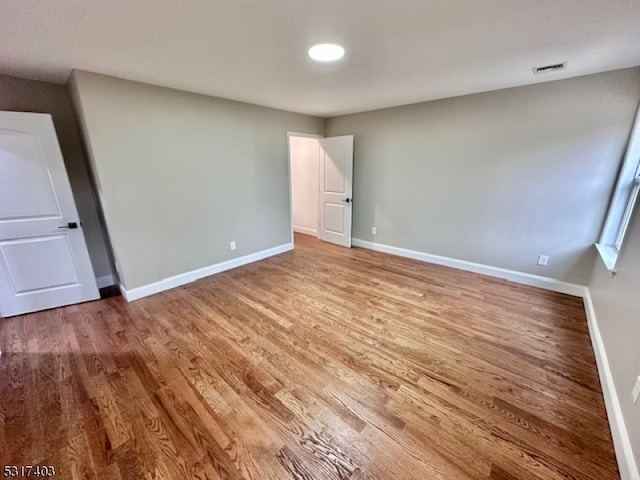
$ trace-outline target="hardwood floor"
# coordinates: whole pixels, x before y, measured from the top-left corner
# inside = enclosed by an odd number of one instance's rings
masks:
[[[365,250],[335,247],[304,236],[296,236],[296,250],[128,304],[120,297],[0,321],[0,465],[53,465],[60,479],[421,479],[540,479],[619,479],[581,299]]]

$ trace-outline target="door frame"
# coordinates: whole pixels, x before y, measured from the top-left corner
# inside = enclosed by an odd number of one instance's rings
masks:
[[[295,247],[294,236],[292,191],[293,187],[292,172],[292,160],[291,143],[290,141],[291,137],[313,138],[318,139],[326,137],[320,134],[306,133],[303,132],[287,131],[288,173],[289,197],[290,220],[291,236],[291,243],[293,247]],[[319,204],[316,221],[316,232],[318,232],[319,224]],[[319,197],[319,191],[315,193]],[[316,233],[317,238],[318,233]]]

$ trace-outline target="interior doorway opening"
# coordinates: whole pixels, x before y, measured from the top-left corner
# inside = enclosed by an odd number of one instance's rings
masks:
[[[288,137],[289,159],[291,222],[292,227],[291,238],[295,247],[294,233],[314,236],[324,241],[351,248],[353,157],[353,135],[325,138],[317,135],[294,133],[289,132]]]
[[[320,153],[319,140],[320,136],[295,133],[290,133],[288,137],[289,149],[290,194],[291,212],[292,238],[294,233],[303,234],[318,237],[319,219],[319,174]]]

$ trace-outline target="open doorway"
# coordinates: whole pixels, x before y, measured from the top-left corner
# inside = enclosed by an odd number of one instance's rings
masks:
[[[317,237],[319,224],[319,197],[320,155],[319,140],[320,136],[316,136],[293,133],[289,135],[289,161],[291,188],[291,206],[292,228],[293,232]]]
[[[314,236],[324,241],[351,248],[353,153],[353,135],[325,138],[315,135],[288,133],[290,180],[290,194],[292,237],[294,243],[294,232],[301,234]]]

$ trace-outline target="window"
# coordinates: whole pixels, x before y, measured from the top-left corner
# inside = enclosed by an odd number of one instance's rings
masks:
[[[619,255],[622,249],[626,234],[631,221],[635,205],[640,192],[640,107],[639,107],[634,126],[628,143],[624,161],[621,168],[618,180],[609,208],[600,239],[596,246],[609,272],[615,272]]]

